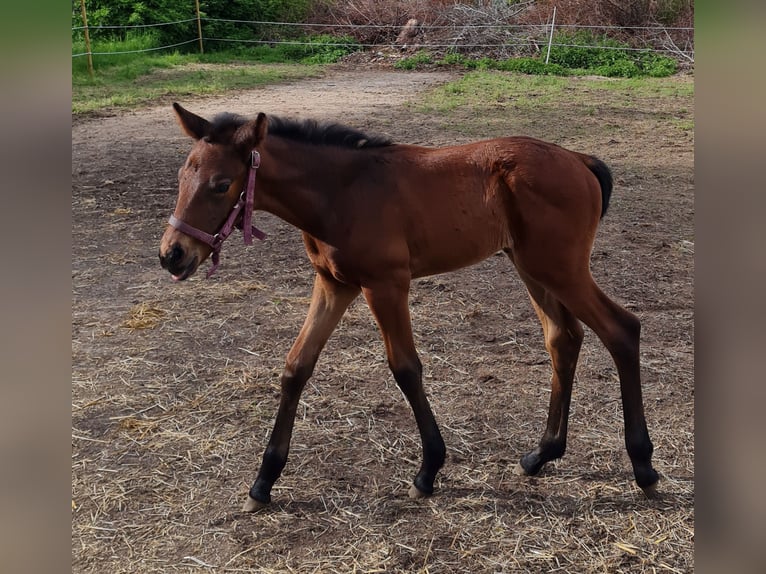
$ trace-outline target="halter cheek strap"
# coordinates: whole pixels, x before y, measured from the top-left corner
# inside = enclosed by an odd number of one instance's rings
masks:
[[[212,276],[219,266],[220,254],[223,243],[232,232],[235,227],[243,230],[244,244],[251,245],[253,236],[262,241],[267,235],[252,225],[252,216],[254,205],[254,198],[256,171],[260,164],[260,153],[254,149],[251,153],[251,161],[246,188],[241,194],[237,202],[219,231],[214,236],[208,233],[190,225],[171,214],[168,223],[179,231],[196,239],[206,244],[212,248],[212,266],[206,274],[206,278]],[[241,212],[242,218],[238,221]]]

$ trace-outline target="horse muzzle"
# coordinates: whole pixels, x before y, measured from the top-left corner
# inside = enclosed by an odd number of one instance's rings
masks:
[[[171,273],[173,280],[178,281],[184,280],[194,274],[199,264],[199,259],[196,255],[190,256],[179,243],[175,243],[165,252],[160,250],[159,255],[160,263],[162,267]]]

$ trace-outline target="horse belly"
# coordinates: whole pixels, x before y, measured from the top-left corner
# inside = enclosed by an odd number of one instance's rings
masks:
[[[453,271],[480,262],[502,249],[510,246],[508,232],[501,213],[487,205],[477,209],[475,205],[470,209],[463,209],[458,205],[445,210],[434,207],[429,216],[412,221],[413,230],[410,235],[409,247],[410,253],[410,269],[412,277],[420,277]]]

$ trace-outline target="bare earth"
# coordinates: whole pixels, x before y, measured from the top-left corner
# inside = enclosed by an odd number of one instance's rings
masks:
[[[420,462],[420,446],[412,414],[390,375],[373,319],[361,298],[350,309],[323,354],[301,402],[288,465],[274,489],[271,508],[251,515],[238,511],[257,470],[276,411],[280,370],[307,309],[313,276],[297,230],[267,214],[256,213],[255,222],[270,238],[246,249],[236,233],[225,246],[220,271],[208,281],[202,272],[183,284],[174,284],[157,263],[158,241],[175,201],[176,173],[190,146],[167,105],[74,122],[72,131],[73,301],[72,360],[72,572],[652,572],[693,572],[694,511],[693,376],[693,132],[677,127],[694,119],[691,99],[659,98],[638,108],[594,99],[594,116],[564,102],[539,116],[520,108],[501,126],[495,118],[465,110],[454,124],[407,105],[430,87],[456,78],[455,73],[336,69],[325,77],[181,103],[207,117],[222,111],[308,116],[340,121],[368,131],[386,133],[401,142],[443,146],[491,136],[526,133],[602,157],[616,173],[615,193],[593,252],[593,274],[604,290],[641,317],[644,397],[662,495],[648,501],[635,485],[623,441],[619,388],[614,365],[593,333],[587,330],[574,393],[567,455],[532,479],[512,473],[520,456],[535,446],[545,425],[550,370],[539,324],[509,261],[502,255],[456,273],[420,280],[412,286],[411,305],[416,339],[424,367],[426,388],[447,444],[448,458],[431,499],[411,501],[406,493]],[[603,125],[615,126],[604,138]]]

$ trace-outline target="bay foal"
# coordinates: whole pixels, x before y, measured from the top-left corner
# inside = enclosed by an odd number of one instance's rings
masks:
[[[437,473],[445,461],[445,445],[422,386],[422,369],[413,339],[408,302],[411,279],[451,271],[479,262],[502,249],[516,267],[541,322],[553,372],[547,427],[537,447],[519,460],[522,472],[533,476],[546,462],[564,455],[573,378],[583,336],[582,322],[594,331],[611,354],[619,374],[627,449],[638,486],[651,495],[659,476],[650,463],[653,450],[645,422],[639,368],[639,319],[606,296],[591,278],[590,255],[600,218],[606,213],[613,181],[608,167],[596,158],[528,137],[509,137],[450,147],[432,148],[396,144],[340,125],[291,120],[259,114],[253,120],[225,113],[209,121],[174,104],[178,122],[195,143],[179,172],[178,202],[160,244],[160,263],[178,280],[189,278],[212,253],[215,270],[223,241],[236,225],[243,229],[247,243],[261,232],[251,226],[252,210],[268,211],[300,229],[309,259],[316,272],[311,302],[305,322],[287,357],[281,380],[281,397],[275,423],[260,469],[243,508],[249,512],[271,502],[270,492],[286,463],[299,398],[323,348],[350,303],[361,293],[379,325],[393,377],[412,407],[422,441],[422,464],[409,491],[413,498],[432,494]]]

